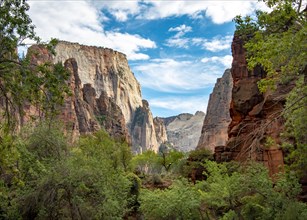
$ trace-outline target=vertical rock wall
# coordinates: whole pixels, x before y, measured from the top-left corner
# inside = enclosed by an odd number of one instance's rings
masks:
[[[232,89],[233,83],[230,69],[227,69],[223,74],[222,78],[218,78],[212,93],[210,94],[210,98],[208,104],[206,116],[203,123],[201,134],[197,147],[197,149],[208,149],[213,152],[216,146],[225,146],[228,140],[228,127],[231,121],[229,111],[232,94]]]
[[[257,82],[265,76],[265,72],[260,68],[256,68],[252,71],[247,70],[246,53],[243,46],[244,42],[240,37],[235,36],[233,40],[232,47],[233,60],[231,72],[233,80],[232,99],[230,105],[230,111],[231,121],[228,132],[229,140],[226,146],[220,146],[215,149],[215,154],[216,160],[220,161],[237,160],[241,161],[252,160],[260,161],[268,166],[271,174],[274,174],[283,168],[283,154],[280,148],[281,143],[280,136],[283,130],[284,120],[281,115],[285,101],[285,97],[293,87],[293,85],[277,85],[276,91],[269,91],[264,94],[259,93]],[[272,144],[267,145],[268,139]]]
[[[117,138],[123,138],[132,144],[134,151],[140,147],[144,150],[151,149],[157,151],[158,147],[153,121],[153,118],[148,105],[142,101],[140,86],[130,69],[125,55],[121,53],[109,49],[98,47],[80,45],[76,43],[63,42],[61,41],[55,46],[56,55],[52,56],[45,48],[38,46],[31,47],[33,62],[40,63],[48,61],[55,63],[62,62],[71,74],[71,78],[68,83],[73,93],[71,97],[67,97],[65,104],[61,110],[61,119],[69,124],[72,130],[74,135],[91,132],[104,128],[108,133]],[[135,126],[133,123],[138,117],[138,109],[142,109],[144,124]]]

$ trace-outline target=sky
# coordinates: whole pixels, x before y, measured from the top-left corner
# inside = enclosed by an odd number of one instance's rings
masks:
[[[152,112],[154,116],[166,117],[186,113],[194,113],[199,110],[206,112],[208,100],[217,78],[222,76],[225,70],[231,67],[232,58],[231,53],[231,44],[235,28],[235,24],[231,20],[237,15],[244,15],[252,14],[255,9],[265,9],[264,4],[255,0],[222,1],[218,0],[188,0],[184,1],[178,0],[29,0],[30,9],[29,14],[36,28],[36,33],[44,42],[53,38],[87,45],[108,47],[126,54],[130,68],[141,85],[143,99],[148,100]]]

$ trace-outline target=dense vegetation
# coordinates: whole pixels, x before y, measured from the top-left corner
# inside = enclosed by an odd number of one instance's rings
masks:
[[[273,87],[277,83],[286,83],[293,79],[297,85],[289,95],[283,115],[286,119],[285,149],[288,153],[288,170],[272,178],[265,167],[259,164],[250,162],[242,166],[236,163],[216,163],[207,150],[193,151],[188,156],[163,145],[158,153],[148,151],[140,155],[133,156],[128,145],[124,142],[114,140],[103,131],[81,137],[75,142],[69,139],[67,133],[54,118],[48,117],[32,126],[24,126],[17,133],[15,124],[23,114],[22,107],[25,102],[37,105],[46,111],[45,116],[50,116],[56,113],[56,105],[61,104],[66,89],[64,82],[67,75],[61,65],[44,64],[40,66],[31,66],[27,58],[20,60],[15,49],[27,38],[37,40],[30,20],[26,13],[28,7],[24,0],[0,0],[0,89],[1,109],[0,148],[0,219],[166,219],[307,219],[307,205],[296,199],[301,190],[298,180],[306,171],[307,160],[306,129],[307,122],[306,55],[306,10],[301,9],[303,2],[270,0],[266,1],[273,9],[271,13],[257,12],[257,19],[236,17],[237,33],[246,38],[250,66],[261,65],[268,73],[268,77],[261,82],[259,86],[266,89]],[[52,44],[47,45],[52,51]]]

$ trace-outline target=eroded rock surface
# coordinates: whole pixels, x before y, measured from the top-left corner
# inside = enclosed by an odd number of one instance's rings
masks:
[[[212,92],[209,99],[206,116],[203,123],[201,134],[197,147],[199,149],[208,149],[213,152],[216,146],[225,146],[228,140],[228,127],[231,121],[230,115],[229,111],[232,94],[232,89],[233,83],[230,69],[227,69],[224,73],[222,77],[218,79]]]
[[[131,143],[133,147],[133,152],[140,148],[143,150],[152,149],[157,151],[158,147],[153,121],[153,118],[148,105],[142,101],[140,86],[130,69],[125,55],[114,50],[100,47],[87,46],[61,41],[55,47],[56,56],[51,55],[45,48],[37,45],[30,48],[32,52],[32,61],[36,63],[40,63],[48,61],[55,63],[62,62],[72,75],[68,83],[73,93],[71,97],[67,97],[60,116],[63,121],[69,121],[70,127],[75,135],[91,132],[103,128],[114,137],[118,138],[122,138]],[[141,108],[144,124],[138,124],[134,123],[139,117],[139,112]]]
[[[201,129],[205,115],[203,112],[199,111],[194,114],[196,115],[186,113],[171,117],[167,118],[162,118],[166,126],[166,130],[168,142],[172,144],[175,149],[185,152],[196,149],[197,144],[201,133]]]
[[[216,160],[221,161],[237,160],[242,161],[253,160],[260,161],[267,165],[272,175],[283,168],[283,154],[280,148],[281,141],[280,136],[284,127],[284,120],[281,116],[284,106],[286,96],[293,87],[293,85],[278,85],[274,92],[269,91],[262,95],[258,89],[257,82],[265,76],[265,72],[260,68],[256,68],[252,71],[248,71],[245,57],[246,53],[243,44],[243,40],[239,37],[235,35],[232,45],[233,60],[231,72],[233,79],[233,83],[232,98],[230,106],[230,115],[232,120],[229,126],[229,140],[226,146],[220,146],[215,149],[215,154]],[[271,144],[267,146],[267,141],[269,137]]]

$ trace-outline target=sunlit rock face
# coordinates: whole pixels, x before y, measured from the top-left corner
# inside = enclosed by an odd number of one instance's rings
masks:
[[[70,58],[74,58],[78,65],[78,72],[82,85],[90,83],[96,92],[96,96],[98,99],[102,92],[105,92],[108,97],[112,98],[120,108],[125,118],[126,123],[131,122],[137,107],[142,106],[142,100],[140,88],[140,85],[133,74],[130,69],[125,55],[119,52],[109,49],[98,47],[86,46],[75,43],[59,42],[55,48],[56,54],[54,58],[54,62],[63,62]]]
[[[131,133],[134,149],[133,149],[135,153],[141,153],[147,150],[152,150],[156,152],[158,151],[159,146],[157,140],[153,118],[151,111],[150,111],[148,102],[144,99],[143,102],[142,106],[141,106],[136,109],[134,119],[132,120],[131,127]]]
[[[132,150],[135,151],[140,148],[144,151],[151,149],[157,151],[158,147],[153,121],[153,118],[148,105],[142,101],[140,85],[133,74],[130,69],[125,55],[114,50],[100,47],[88,46],[72,43],[60,41],[55,47],[56,56],[51,55],[45,48],[36,45],[30,48],[30,51],[35,51],[32,58],[33,62],[40,63],[47,61],[55,63],[61,62],[68,70],[71,74],[71,78],[68,82],[72,91],[72,96],[67,98],[60,117],[64,121],[70,121],[75,134],[86,133],[95,131],[104,128],[108,133],[117,138],[123,138],[130,143],[132,143]],[[143,114],[143,119],[146,123],[141,125],[133,123],[139,115],[137,114],[140,108]]]
[[[228,127],[231,121],[229,110],[232,93],[232,89],[233,83],[230,69],[227,69],[224,73],[222,77],[218,79],[216,83],[212,93],[210,94],[210,98],[208,104],[206,116],[203,123],[201,134],[197,147],[197,149],[208,149],[213,153],[216,146],[225,146],[228,140]]]
[[[232,47],[233,61],[231,71],[233,81],[232,98],[230,104],[230,111],[231,121],[228,132],[229,139],[226,146],[220,146],[215,148],[215,154],[216,160],[221,161],[237,160],[242,161],[253,160],[260,161],[267,165],[271,174],[278,172],[283,166],[283,154],[281,148],[281,134],[284,128],[284,120],[280,115],[284,108],[285,100],[286,96],[293,87],[290,83],[286,85],[277,85],[276,91],[268,91],[263,94],[259,92],[257,82],[265,76],[265,72],[260,68],[249,71],[247,67],[246,56],[246,52],[243,46],[244,42],[239,36],[235,36],[233,40]],[[272,143],[269,147],[265,144],[268,136]]]
[[[166,127],[164,123],[163,119],[159,118],[160,117],[155,117],[153,120],[154,123],[156,136],[157,142],[159,146],[164,143],[168,141],[166,129]]]
[[[196,115],[186,113],[171,117],[167,118],[161,118],[165,123],[168,142],[173,145],[174,148],[181,151],[186,152],[193,150],[196,148],[201,132],[203,122],[205,115],[203,112],[199,111],[194,114]]]

